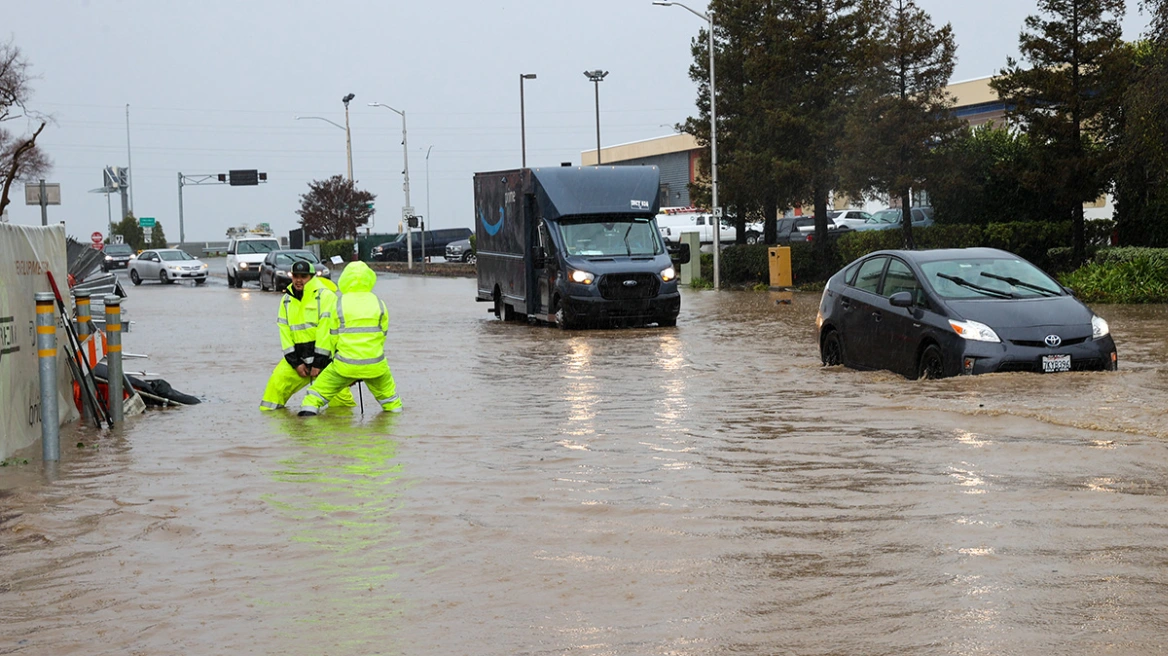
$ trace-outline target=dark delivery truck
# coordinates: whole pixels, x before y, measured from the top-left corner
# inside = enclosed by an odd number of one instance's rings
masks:
[[[477,301],[493,303],[493,312],[501,319],[541,320],[567,329],[598,325],[676,325],[680,304],[676,265],[690,261],[688,247],[682,247],[672,260],[656,226],[660,173],[656,166],[614,166],[580,167],[565,166],[476,173],[474,179],[476,219]]]

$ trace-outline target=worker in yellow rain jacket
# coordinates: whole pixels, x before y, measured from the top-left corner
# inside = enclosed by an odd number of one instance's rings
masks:
[[[400,412],[402,407],[393,377],[385,357],[385,342],[388,329],[388,316],[386,306],[372,291],[376,281],[376,274],[365,263],[358,261],[347,264],[339,279],[335,303],[326,319],[323,314],[318,328],[313,372],[316,378],[308,390],[299,414],[304,417],[318,414],[329,398],[355,382],[364,381],[378,403],[386,412]]]
[[[330,280],[315,276],[315,268],[312,263],[302,260],[292,263],[292,280],[281,300],[277,322],[284,356],[274,369],[266,386],[260,406],[261,411],[269,411],[283,408],[291,396],[311,382],[311,371],[314,364],[317,329],[321,316],[326,316],[335,302],[333,292],[337,289]],[[355,400],[348,388],[340,390],[332,402],[338,406],[356,406]]]

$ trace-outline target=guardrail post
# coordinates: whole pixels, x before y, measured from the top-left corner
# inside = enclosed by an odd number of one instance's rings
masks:
[[[54,307],[55,295],[51,292],[35,292],[36,310],[36,325],[40,390],[40,412],[43,459],[48,462],[59,460],[60,453],[59,438],[59,413],[58,409],[56,325]]]
[[[88,291],[79,290],[74,292],[75,302],[75,312],[77,323],[77,332],[80,345],[84,345],[86,337],[90,335],[91,310],[90,295]],[[83,401],[81,405],[83,420],[88,421],[92,419],[93,411],[89,403],[84,401],[86,392],[82,390]],[[78,358],[84,359],[86,355],[83,348],[77,354]]]
[[[107,367],[107,402],[110,419],[115,423],[122,423],[124,418],[122,349],[121,338],[120,299],[117,295],[110,294],[105,297],[105,329],[107,337],[106,351]]]

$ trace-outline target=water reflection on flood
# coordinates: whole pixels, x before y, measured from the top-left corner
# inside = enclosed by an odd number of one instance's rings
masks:
[[[0,468],[0,654],[208,653],[351,654],[940,654],[1157,653],[1163,649],[1168,580],[1163,550],[1168,473],[1165,307],[1100,306],[1119,347],[1120,371],[1113,373],[1005,374],[931,381],[819,365],[813,325],[818,295],[735,292],[686,292],[678,328],[574,332],[495,321],[474,301],[474,281],[382,277],[377,288],[392,312],[387,354],[407,408],[400,416],[382,415],[373,403],[307,420],[288,414],[260,415],[255,404],[279,347],[273,323],[278,296],[209,285],[135,287],[125,307],[136,328],[126,335],[127,350],[151,353],[150,367],[208,403],[134,419],[115,432],[69,427],[56,477],[45,477],[33,446],[27,464]],[[194,304],[207,311],[176,325],[171,317]]]

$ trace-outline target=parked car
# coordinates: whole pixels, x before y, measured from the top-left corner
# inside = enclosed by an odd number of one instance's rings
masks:
[[[871,230],[882,230],[900,228],[902,219],[902,208],[888,208],[874,213],[868,221],[863,224],[851,227],[860,231]],[[933,226],[933,207],[915,207],[911,209],[912,217],[911,221],[913,228]]]
[[[230,239],[227,247],[226,268],[229,287],[242,287],[244,282],[249,280],[258,281],[260,266],[268,253],[280,249],[279,241],[272,237],[245,237]]]
[[[134,249],[130,245],[122,243],[123,244],[106,244],[102,249],[104,257],[101,263],[101,268],[103,272],[108,272],[114,269],[126,269],[131,261],[136,257]]]
[[[409,257],[407,246],[411,249],[413,259],[419,260],[423,257],[444,257],[446,246],[452,242],[462,239],[468,239],[473,232],[468,228],[454,228],[423,231],[410,231],[410,243],[407,245],[407,233],[401,233],[392,240],[373,247],[370,254],[371,259],[379,261],[406,261]]]
[[[986,248],[911,251],[877,251],[856,260],[830,278],[822,294],[817,321],[821,359],[825,365],[843,365],[860,369],[887,369],[912,378],[938,378],[963,374],[1022,371],[1051,373],[1076,370],[1116,370],[1117,352],[1107,323],[1041,269],[1012,253]]]
[[[846,210],[837,210],[828,212],[828,216],[836,226],[846,226],[853,229],[871,219],[872,215],[866,211],[854,209],[848,209]]]
[[[180,249],[154,249],[143,251],[129,265],[129,276],[134,285],[139,285],[145,280],[158,280],[164,284],[171,284],[178,280],[193,280],[197,286],[206,282],[209,266]]]
[[[776,233],[777,243],[805,242],[814,240],[815,220],[813,216],[780,217],[776,223]],[[829,236],[837,236],[849,229],[844,226],[838,226],[829,218],[827,225],[829,232]]]
[[[260,266],[258,280],[261,290],[266,291],[273,289],[277,291],[284,290],[291,282],[291,265],[297,261],[306,261],[313,264],[317,276],[331,279],[331,272],[312,251],[301,249],[283,249],[268,253]]]
[[[471,245],[471,240],[468,238],[452,242],[446,246],[445,257],[446,261],[454,261],[473,264],[477,262],[477,255]]]

